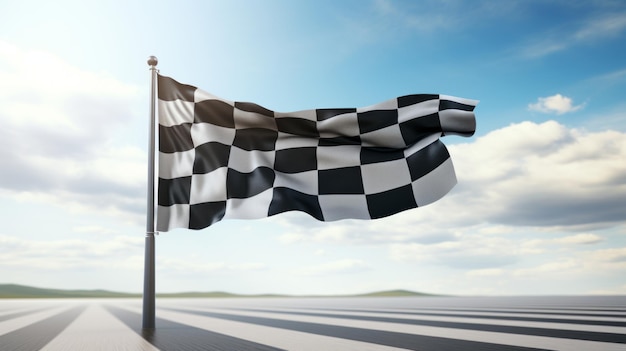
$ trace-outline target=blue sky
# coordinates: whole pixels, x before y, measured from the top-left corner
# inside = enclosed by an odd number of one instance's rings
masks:
[[[176,230],[157,236],[157,291],[221,290],[242,293],[339,294],[401,288],[432,293],[481,295],[544,294],[626,294],[626,25],[626,4],[620,1],[138,1],[0,1],[0,141],[0,282],[59,288],[97,288],[138,292],[142,289],[145,224],[149,74],[147,56],[158,56],[160,73],[230,100],[252,101],[277,111],[366,106],[405,94],[438,93],[479,100],[476,133],[472,138],[446,137],[460,183],[446,197],[433,204],[377,221],[318,222],[303,214],[291,213],[255,221],[227,220],[200,231]]]

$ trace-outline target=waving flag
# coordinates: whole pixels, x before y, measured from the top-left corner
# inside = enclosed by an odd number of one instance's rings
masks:
[[[223,219],[257,219],[293,210],[302,211],[321,221],[331,221],[343,219],[377,219],[431,203],[441,198],[456,184],[456,176],[449,154],[439,137],[452,134],[471,137],[476,129],[474,111],[477,101],[443,95],[425,94],[403,96],[364,108],[318,109],[286,113],[276,112],[253,103],[235,102],[222,99],[196,88],[159,75],[158,80],[159,137],[157,231],[167,231],[174,228],[201,229]]]

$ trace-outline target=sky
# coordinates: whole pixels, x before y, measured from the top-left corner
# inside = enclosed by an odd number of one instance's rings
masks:
[[[427,1],[359,0],[325,1],[252,0],[216,1],[0,1],[0,282],[64,289],[102,289],[141,293],[146,213],[150,73],[146,58],[156,56],[160,73],[229,100],[251,101],[277,111],[367,106],[402,95],[428,93],[452,95],[481,101],[476,109],[477,129],[473,137],[448,136],[442,139],[450,150],[459,184],[442,199],[430,205],[372,221],[348,220],[324,223],[294,212],[259,220],[225,220],[199,231],[178,229],[156,236],[156,292],[227,291],[235,293],[350,294],[400,288],[433,294],[498,295],[626,294],[626,3],[622,1]]]

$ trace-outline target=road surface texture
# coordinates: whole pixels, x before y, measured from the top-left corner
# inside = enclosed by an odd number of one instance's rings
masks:
[[[0,351],[11,350],[29,351],[36,350],[214,350],[235,351],[258,350],[367,351],[416,350],[428,351],[465,350],[489,351],[530,350],[597,351],[626,350],[626,296],[568,297],[465,297],[357,298],[261,298],[157,299],[156,330],[141,330],[141,299],[0,299]]]

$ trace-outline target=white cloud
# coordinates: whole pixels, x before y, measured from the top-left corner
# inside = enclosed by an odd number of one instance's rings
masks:
[[[447,231],[447,228],[438,227],[438,223],[424,221],[416,228],[415,223],[415,211],[407,211],[390,217],[374,221],[350,220],[322,223],[310,218],[306,215],[297,213],[282,214],[270,220],[285,228],[284,233],[279,239],[282,243],[289,244],[304,242],[357,245],[382,244],[392,242],[412,241],[425,243],[440,242],[452,238],[453,234]]]
[[[105,235],[109,235],[118,234],[117,230],[101,226],[95,225],[88,225],[84,226],[78,226],[73,228],[73,232],[80,233],[90,234]]]
[[[115,136],[135,118],[134,106],[139,95],[138,88],[116,80],[104,74],[81,70],[46,52],[23,50],[14,45],[0,41],[0,122],[4,126],[0,131],[0,192],[2,196],[40,201],[76,210],[95,210],[116,215],[122,213],[133,220],[145,205],[143,199],[146,169],[146,156],[144,151],[136,145],[125,145],[114,142]]]
[[[528,58],[536,58],[541,57],[563,50],[567,48],[567,44],[563,42],[558,41],[546,40],[541,40],[543,41],[533,43],[533,44],[527,46],[522,49],[522,56]]]
[[[171,273],[187,275],[202,274],[227,274],[235,272],[244,272],[263,271],[269,269],[265,263],[257,262],[243,262],[231,263],[223,261],[211,261],[206,259],[206,257],[194,254],[181,258],[177,258],[159,257],[157,264],[160,271]]]
[[[192,275],[212,273],[223,272],[228,270],[227,263],[222,261],[212,261],[214,262],[207,261],[202,258],[195,255],[191,255],[184,258],[175,258],[159,257],[159,258],[156,264],[159,268],[159,271],[165,273],[170,272],[174,272],[179,275],[181,274],[186,275]]]
[[[584,245],[595,244],[600,242],[604,239],[602,237],[591,233],[582,233],[557,239],[553,239],[553,243],[554,242],[558,244],[573,245]]]
[[[614,248],[575,252],[571,252],[566,255],[556,255],[553,251],[551,255],[553,259],[544,263],[530,267],[511,270],[511,274],[515,276],[542,277],[547,280],[551,276],[565,275],[582,277],[586,276],[591,277],[611,276],[617,272],[621,272],[626,275],[626,247],[618,247]]]
[[[398,261],[419,262],[439,266],[444,266],[457,269],[465,269],[482,271],[512,264],[518,261],[522,253],[516,241],[499,237],[466,234],[455,240],[432,244],[409,243],[393,244],[389,246],[391,258]]]
[[[522,269],[518,269],[513,271],[513,275],[518,276],[533,276],[535,277],[541,274],[558,272],[562,273],[568,270],[573,269],[579,266],[579,263],[575,260],[570,258],[568,259],[563,259],[551,262],[545,263],[535,267]]]
[[[580,245],[590,245],[599,243],[603,241],[602,237],[595,234],[587,233],[578,234],[555,238],[537,239],[529,240],[522,243],[521,246],[524,252],[536,254],[552,250],[565,249],[569,249],[573,246]]]
[[[584,106],[584,104],[574,106],[571,98],[564,96],[560,94],[556,94],[548,97],[540,97],[536,103],[528,105],[529,110],[544,113],[554,113],[559,115],[576,111],[582,109]]]
[[[308,266],[302,268],[296,271],[302,275],[311,275],[315,276],[322,275],[349,274],[370,270],[372,268],[367,264],[361,260],[349,259],[342,259],[344,260],[339,260],[316,265]]]
[[[557,30],[548,31],[543,33],[537,38],[532,38],[533,41],[521,49],[522,56],[528,58],[537,58],[568,49],[573,46],[577,45],[590,43],[598,40],[614,38],[626,29],[626,13],[605,13],[577,23],[577,27],[572,29],[562,26]]]
[[[466,274],[467,276],[472,277],[493,277],[502,276],[505,272],[505,270],[501,268],[487,268],[485,269],[481,269],[469,270]]]
[[[518,3],[512,2],[475,1],[470,4],[456,1],[448,1],[444,4],[440,1],[423,1],[418,3],[404,2],[399,2],[388,0],[377,0],[372,3],[376,15],[385,19],[385,27],[377,29],[382,30],[398,26],[415,31],[430,33],[457,30],[466,26],[495,17],[501,17],[507,14],[519,11]]]
[[[65,270],[69,268],[101,268],[105,267],[137,270],[142,267],[141,253],[144,239],[140,237],[116,236],[101,237],[97,239],[85,240],[80,239],[62,240],[34,240],[24,239],[13,236],[0,235],[0,264],[4,267],[14,267],[22,269],[51,270]]]
[[[626,133],[611,131],[593,133],[567,128],[551,120],[540,124],[525,122],[494,131],[470,144],[461,144],[450,147],[460,183],[452,193],[440,201],[454,214],[453,219],[475,222],[479,221],[520,226],[567,227],[580,227],[607,226],[623,221],[623,215],[626,211],[626,165],[623,161],[626,157]]]
[[[258,262],[241,262],[243,263],[232,264],[228,266],[229,269],[235,271],[259,271],[268,269],[268,266],[266,264]]]
[[[621,247],[617,248],[613,248],[597,250],[590,252],[587,258],[595,262],[600,262],[606,264],[610,264],[619,265],[622,269],[626,268],[626,247]]]
[[[621,70],[616,70],[591,78],[590,81],[600,82],[602,84],[611,84],[624,81],[625,78],[626,80],[626,69],[619,69]]]
[[[589,21],[582,27],[576,31],[573,37],[578,40],[596,40],[594,39],[615,35],[626,29],[626,13],[613,13],[599,18],[595,18]]]

